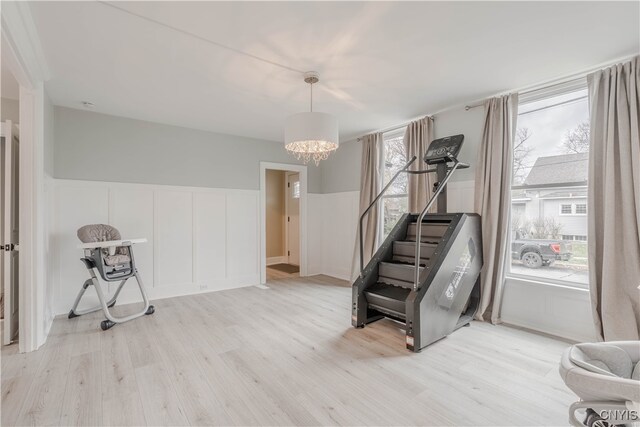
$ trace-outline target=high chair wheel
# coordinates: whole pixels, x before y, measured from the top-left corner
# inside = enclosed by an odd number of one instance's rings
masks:
[[[105,331],[109,329],[115,325],[116,323],[109,320],[103,320],[100,325],[102,330]]]
[[[115,306],[116,302],[114,299],[113,303],[109,304],[108,307],[109,308],[113,308],[111,307]]]
[[[151,304],[145,313],[147,315],[153,314],[155,310],[155,309],[153,305],[152,306]]]
[[[68,318],[71,319],[75,317],[77,317],[80,315],[75,314],[73,310],[71,310],[68,315]]]

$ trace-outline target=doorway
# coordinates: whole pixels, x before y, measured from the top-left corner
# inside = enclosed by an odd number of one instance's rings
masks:
[[[285,233],[287,263],[298,268],[300,264],[300,233],[299,231],[300,223],[299,219],[300,183],[299,173],[287,171],[286,176],[287,184],[286,188],[285,209],[286,220]]]
[[[300,202],[300,174],[294,171],[267,169],[265,173],[266,227],[266,256],[267,278],[282,278],[295,276],[299,275],[300,259]]]
[[[2,255],[0,261],[0,279],[1,283],[0,292],[0,313],[2,320],[2,337],[3,345],[7,345],[17,340],[18,336],[19,302],[19,254],[18,250],[19,232],[19,127],[10,120],[1,122],[0,139],[0,163],[2,167],[2,172],[0,178],[0,204],[1,208],[0,229],[0,251]]]
[[[261,284],[267,283],[267,279],[290,277],[307,276],[306,228],[307,196],[307,166],[261,162],[260,167],[261,213],[261,257],[260,261],[261,273]]]

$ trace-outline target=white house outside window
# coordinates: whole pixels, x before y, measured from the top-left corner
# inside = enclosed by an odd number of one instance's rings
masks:
[[[532,278],[540,282],[557,283],[585,287],[588,283],[587,244],[587,189],[589,130],[589,116],[586,83],[581,82],[570,90],[549,95],[539,94],[521,98],[514,148],[511,219],[511,262],[508,274],[515,277]]]

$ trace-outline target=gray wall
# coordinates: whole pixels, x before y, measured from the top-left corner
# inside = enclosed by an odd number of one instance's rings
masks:
[[[436,115],[434,126],[435,137],[438,138],[462,133],[466,136],[460,156],[460,160],[471,165],[469,169],[457,171],[450,181],[462,181],[475,180],[475,163],[479,144],[481,140],[484,122],[484,107],[479,107],[466,111],[462,108],[457,108]],[[361,151],[361,144],[357,140],[341,144],[338,150],[322,163],[322,193],[330,193],[350,191],[358,191],[360,183]]]
[[[1,98],[0,102],[1,102],[0,108],[1,112],[0,117],[0,121],[10,120],[14,123],[19,123],[19,102],[16,100],[5,98]]]
[[[359,141],[353,140],[341,144],[337,150],[329,156],[329,158],[321,163],[322,171],[322,193],[332,193],[350,191],[359,191],[360,187],[360,179],[361,157],[362,147]]]
[[[452,182],[459,181],[467,181],[475,179],[476,162],[484,125],[484,107],[478,107],[466,111],[462,108],[453,109],[436,115],[434,123],[434,130],[435,138],[439,138],[457,134],[464,134],[465,138],[461,152],[459,156],[460,161],[465,162],[470,164],[470,168],[457,171],[451,179]]]
[[[56,178],[226,188],[259,189],[259,162],[264,161],[295,164],[299,162],[285,151],[280,143],[196,130],[55,106],[55,148],[52,156],[45,145],[45,169]],[[360,180],[361,144],[357,141],[349,141],[341,144],[338,150],[318,167],[312,162],[308,165],[309,193],[332,193],[359,190]],[[471,164],[471,168],[457,172],[452,181],[474,180],[475,161],[483,127],[484,109],[480,107],[466,111],[460,108],[437,114],[435,121],[435,138],[461,133],[466,136],[460,159]],[[53,114],[48,115],[45,104],[45,120],[53,120]]]
[[[87,180],[242,189],[259,189],[259,161],[265,161],[294,164],[299,163],[277,142],[214,133],[55,106],[55,125],[54,174],[55,178]],[[308,192],[321,193],[322,177],[320,169],[311,162],[308,166]]]

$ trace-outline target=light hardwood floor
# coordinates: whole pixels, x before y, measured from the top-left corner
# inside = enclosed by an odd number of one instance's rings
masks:
[[[574,399],[557,374],[558,360],[567,343],[504,326],[494,326],[475,322],[417,354],[405,350],[403,333],[394,322],[383,320],[357,330],[350,326],[351,288],[344,282],[324,276],[271,279],[268,290],[254,287],[154,301],[157,313],[102,332],[98,325],[103,316],[97,313],[69,320],[65,317],[56,318],[46,346],[36,352],[18,355],[15,345],[2,349],[2,425],[461,425],[566,425],[568,406]]]

